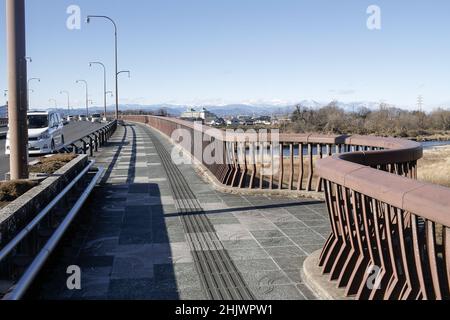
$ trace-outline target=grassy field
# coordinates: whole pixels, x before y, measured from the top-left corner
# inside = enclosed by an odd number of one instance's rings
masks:
[[[438,147],[424,151],[424,157],[419,161],[418,168],[418,176],[419,180],[425,181],[450,187],[450,146],[446,146],[444,147]]]

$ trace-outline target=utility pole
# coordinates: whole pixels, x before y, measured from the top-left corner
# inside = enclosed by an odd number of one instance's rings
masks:
[[[107,105],[107,87],[106,70],[106,66],[101,62],[90,62],[89,65],[91,67],[95,64],[102,66],[104,74],[103,73],[104,79],[103,83],[104,85],[104,91],[103,89],[104,97],[104,121],[106,121]]]
[[[70,113],[71,115],[70,108],[70,93],[68,91],[62,90],[64,91],[60,91],[60,94],[66,94],[67,98],[67,105],[68,111],[67,120],[71,119],[70,118]]]
[[[28,135],[27,112],[28,101],[27,100],[27,75],[26,52],[25,15],[25,0],[6,0],[7,47],[8,61],[8,108],[9,122],[10,144],[10,176],[11,180],[22,179],[28,179],[29,175],[28,166]]]
[[[89,25],[91,19],[94,18],[98,18],[105,19],[109,21],[113,24],[114,28],[115,46],[114,56],[115,60],[115,92],[116,90],[115,97],[116,101],[115,112],[115,119],[118,120],[119,110],[119,99],[118,78],[118,74],[121,72],[118,72],[118,30],[116,22],[111,18],[107,16],[92,15],[88,15],[86,21]]]
[[[88,86],[88,82],[85,80],[77,80],[76,83],[84,83],[85,87],[85,95],[86,102],[85,100],[86,113],[86,117],[89,118],[89,99]]]
[[[27,85],[28,90],[27,95],[28,93],[27,99],[28,103],[27,108],[29,111],[30,107],[30,94],[29,96],[30,91],[32,92],[34,91],[30,89],[30,83],[34,80],[39,82],[41,81],[40,78],[32,78],[28,80]]]

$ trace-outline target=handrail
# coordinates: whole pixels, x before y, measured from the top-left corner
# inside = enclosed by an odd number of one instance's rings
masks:
[[[56,247],[66,231],[78,213],[96,185],[100,177],[103,173],[104,169],[100,167],[92,180],[86,188],[55,231],[45,245],[34,259],[20,279],[15,285],[12,291],[5,295],[4,300],[18,300],[22,298],[44,265],[50,255]],[[84,176],[93,164],[95,161],[91,161],[89,168],[78,175],[76,179],[78,181]],[[64,194],[59,200],[68,193],[68,187],[73,188],[74,184],[70,184],[67,188],[65,188],[61,194]],[[39,223],[35,221],[29,224],[30,230],[32,230]],[[41,220],[49,211],[45,212],[47,208],[38,215]],[[57,203],[52,202],[53,208]]]
[[[78,176],[69,183],[49,204],[37,214],[29,224],[24,228],[5,246],[0,250],[0,262],[2,262],[18,245],[47,215],[61,200],[75,185],[92,167],[96,161],[90,160],[87,166],[82,170]]]

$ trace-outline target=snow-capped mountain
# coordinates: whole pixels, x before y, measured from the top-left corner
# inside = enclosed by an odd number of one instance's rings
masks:
[[[120,110],[124,111],[139,110],[150,112],[155,112],[161,110],[165,110],[169,115],[178,116],[189,108],[199,109],[203,107],[221,117],[229,116],[246,115],[258,116],[265,115],[284,115],[291,114],[295,109],[297,104],[306,107],[316,109],[328,105],[332,101],[303,100],[296,103],[266,103],[262,102],[234,104],[218,105],[209,104],[194,106],[190,105],[172,104],[158,104],[152,105],[126,104],[120,105]],[[362,107],[368,108],[373,110],[379,108],[380,102],[348,102],[333,101],[337,106],[347,111],[357,110]],[[89,108],[91,113],[102,113],[104,109],[100,106],[93,106]],[[73,114],[85,114],[85,108],[77,108],[70,112]],[[108,112],[114,111],[115,107],[111,105],[107,107]],[[59,112],[66,113],[66,108],[57,108]],[[0,106],[0,118],[3,111]]]

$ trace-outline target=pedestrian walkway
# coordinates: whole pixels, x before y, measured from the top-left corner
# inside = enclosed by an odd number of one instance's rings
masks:
[[[61,249],[63,253],[52,262],[52,270],[36,292],[43,299],[284,299],[313,299],[314,297],[301,281],[301,268],[305,257],[322,246],[330,231],[325,204],[319,201],[265,196],[243,196],[220,193],[204,182],[190,165],[175,166],[169,157],[172,146],[168,140],[154,130],[143,125],[130,123],[119,127],[107,146],[96,157],[97,165],[107,169],[83,216],[67,237]],[[82,271],[81,290],[69,291],[66,287],[66,270],[69,265],[79,265]]]

